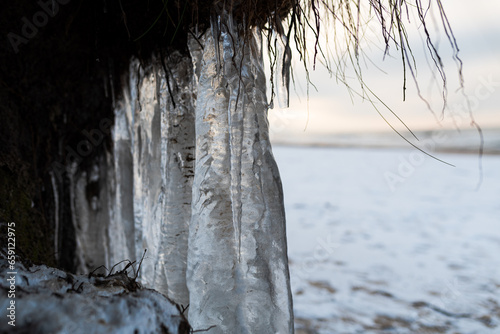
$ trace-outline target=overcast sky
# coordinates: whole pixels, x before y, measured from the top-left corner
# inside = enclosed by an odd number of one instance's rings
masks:
[[[365,45],[366,54],[380,69],[376,68],[373,64],[362,65],[364,81],[412,130],[436,129],[441,126],[450,127],[457,125],[462,128],[469,128],[469,117],[465,107],[466,101],[458,90],[459,86],[457,67],[452,58],[448,42],[444,35],[434,31],[440,52],[443,56],[448,80],[448,108],[445,112],[445,117],[441,119],[441,103],[438,86],[431,81],[432,73],[428,68],[423,49],[424,47],[420,35],[424,32],[413,24],[409,32],[418,67],[418,80],[422,94],[428,98],[436,114],[436,117],[419,98],[411,77],[408,79],[406,102],[402,101],[402,89],[403,79],[401,62],[394,46],[390,51],[391,57],[386,57],[383,62],[383,50],[378,49],[382,44],[371,36]],[[465,91],[468,95],[475,119],[484,128],[500,126],[500,1],[482,0],[443,0],[443,4],[451,24],[460,49],[460,56],[464,65]],[[305,72],[297,62],[298,56],[294,54],[296,85],[291,87],[290,98],[290,108],[282,110],[276,108],[270,111],[271,130],[280,137],[293,134],[302,136],[323,133],[382,131],[391,131],[370,103],[351,96],[345,86],[329,76],[324,67],[318,66],[315,72],[311,72],[311,79],[319,91],[310,86],[309,113],[307,107]],[[379,109],[395,128],[402,130],[403,126],[378,102]],[[359,87],[354,79],[351,83],[357,91]],[[452,113],[456,113],[453,119],[449,117]]]

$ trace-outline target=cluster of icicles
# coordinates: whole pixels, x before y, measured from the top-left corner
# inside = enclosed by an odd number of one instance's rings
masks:
[[[277,167],[273,158],[268,134],[266,84],[263,63],[261,31],[255,29],[251,37],[241,38],[229,15],[214,17],[210,29],[198,38],[191,38],[189,42],[190,58],[174,52],[161,61],[157,59],[147,66],[132,59],[122,99],[116,101],[112,153],[98,161],[92,172],[72,175],[71,200],[74,212],[79,270],[86,272],[101,264],[111,267],[123,259],[139,260],[147,249],[140,271],[140,282],[161,292],[180,305],[188,306],[188,320],[195,330],[209,329],[207,333],[293,333],[293,317],[289,278],[282,187]],[[283,41],[278,37],[276,75],[278,92],[287,89],[288,65]],[[92,182],[100,182],[99,194],[90,199],[85,189]],[[287,92],[278,94],[283,104],[287,104]]]

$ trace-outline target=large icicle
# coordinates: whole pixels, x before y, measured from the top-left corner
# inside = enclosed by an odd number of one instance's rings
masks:
[[[133,161],[131,148],[132,144],[131,124],[132,118],[129,93],[123,95],[123,100],[118,101],[115,110],[115,123],[112,131],[113,151],[108,157],[110,169],[108,180],[109,186],[112,193],[112,198],[111,205],[109,209],[111,218],[110,225],[108,232],[109,236],[109,261],[107,265],[109,268],[121,261],[125,260],[134,261],[136,257],[135,252],[133,196]],[[114,269],[121,270],[128,263],[122,263],[124,264]]]
[[[140,277],[143,284],[148,287],[153,287],[156,271],[161,269],[156,267],[159,256],[162,212],[161,198],[162,194],[161,169],[161,114],[157,98],[157,78],[154,66],[150,65],[144,68],[135,62],[136,66],[131,66],[131,73],[138,72],[137,82],[130,82],[131,87],[137,87],[137,94],[135,98],[132,93],[133,137],[133,147],[132,151],[134,168],[134,209],[135,233],[136,259],[140,259],[147,248],[147,253],[142,263]]]
[[[285,223],[282,189],[278,171],[272,154],[268,135],[266,85],[262,64],[261,36],[259,32],[244,42],[237,32],[221,29],[220,43],[215,43],[213,34],[207,31],[201,41],[204,47],[198,86],[198,97],[196,107],[196,163],[193,191],[192,218],[189,233],[189,244],[187,278],[190,297],[189,320],[194,329],[210,329],[208,333],[293,333],[293,318],[287,258]],[[224,68],[222,75],[218,75],[217,47],[221,48],[221,60]],[[226,20],[221,26],[231,27]]]
[[[154,287],[168,295],[174,301],[186,307],[189,303],[189,297],[186,282],[186,269],[188,242],[188,231],[191,214],[192,182],[194,174],[195,135],[194,118],[194,110],[195,90],[193,84],[193,66],[190,58],[177,52],[173,52],[164,60],[165,68],[158,68],[158,90],[161,114],[161,160],[163,213],[158,264],[154,283]]]
[[[107,178],[107,163],[105,158],[101,156],[94,161],[88,171],[77,172],[77,165],[74,163],[68,176],[70,180],[70,199],[74,228],[75,228],[77,273],[87,273],[100,266],[107,264],[109,259],[108,255],[109,247],[108,237],[109,221],[108,207],[109,193]]]
[[[114,201],[109,213],[112,219],[109,231],[111,262],[107,263],[110,267],[122,260],[140,261],[145,249],[147,249],[146,257],[142,263],[139,279],[142,283],[163,293],[176,302],[185,306],[190,303],[186,283],[187,242],[189,222],[191,218],[191,192],[194,169],[194,110],[195,90],[193,86],[194,77],[190,58],[175,51],[165,59],[155,60],[145,68],[136,60],[131,60],[128,82],[124,85],[123,98],[119,100],[115,109],[115,125],[113,131],[114,150],[113,155],[114,177],[109,178],[115,181],[112,187]]]

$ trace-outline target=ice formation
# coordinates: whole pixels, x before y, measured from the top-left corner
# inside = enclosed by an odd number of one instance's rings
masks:
[[[0,323],[0,332],[5,333],[143,333],[168,333],[189,334],[189,326],[185,318],[171,301],[156,291],[139,288],[133,279],[133,273],[116,272],[108,276],[88,275],[74,275],[51,267],[34,265],[30,267],[24,266],[18,258],[16,262],[16,274],[12,277],[4,250],[0,252],[0,282],[1,290],[0,307],[6,311],[14,303],[15,308],[14,317],[5,317]],[[7,298],[7,291],[11,294],[10,286],[15,286],[15,298]]]
[[[113,152],[106,157],[96,161],[90,172],[71,172],[71,200],[74,212],[79,270],[86,273],[102,263],[109,267],[124,259],[139,260],[147,249],[139,276],[141,283],[166,295],[178,304],[189,305],[188,318],[194,329],[208,329],[207,333],[293,333],[293,315],[289,279],[282,186],[268,136],[266,80],[263,68],[261,31],[255,30],[247,37],[242,37],[229,14],[212,17],[212,26],[200,36],[189,40],[189,55],[173,52],[164,57],[158,56],[146,65],[132,59],[122,95],[116,99],[114,128],[112,132]],[[278,46],[278,91],[282,91],[289,81],[286,45]],[[279,94],[280,104],[287,103],[287,91]]]
[[[193,328],[215,326],[212,333],[228,333],[234,331],[244,333],[291,333],[293,326],[286,251],[286,239],[282,192],[278,171],[272,155],[268,134],[267,111],[267,102],[265,93],[266,81],[262,66],[262,44],[259,33],[245,41],[232,38],[238,32],[229,30],[230,25],[223,24],[220,32],[219,43],[215,43],[213,34],[206,34],[201,42],[204,46],[201,64],[196,109],[196,164],[193,191],[192,218],[190,228],[187,278],[190,295],[189,318]]]
[[[276,54],[275,85],[277,93],[278,102],[279,108],[289,108],[289,94],[290,78],[291,56],[291,50],[288,44],[288,41],[286,37],[275,33],[274,37],[276,48]]]

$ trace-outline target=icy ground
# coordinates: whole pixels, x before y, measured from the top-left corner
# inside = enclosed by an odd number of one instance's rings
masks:
[[[483,156],[483,182],[476,191],[480,175],[477,155],[435,153],[438,157],[457,167],[451,167],[408,149],[306,148],[275,146],[274,151],[281,173],[285,193],[290,265],[297,333],[500,333],[500,155]]]
[[[0,307],[2,311],[2,320],[0,324],[0,333],[24,333],[97,334],[132,333],[136,334],[157,333],[186,334],[190,332],[188,323],[176,305],[163,295],[153,290],[142,288],[137,284],[131,269],[100,275],[96,274],[100,268],[87,275],[76,275],[43,265],[24,265],[20,258],[16,258],[14,274],[10,268],[6,250],[4,247],[0,252]]]

